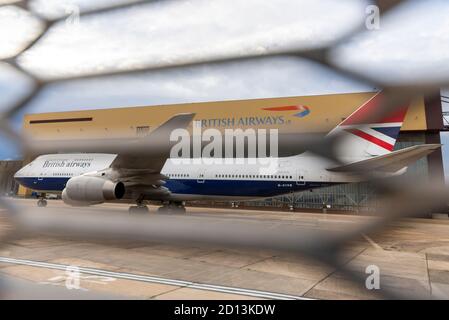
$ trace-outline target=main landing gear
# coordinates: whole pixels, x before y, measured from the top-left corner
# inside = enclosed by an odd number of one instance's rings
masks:
[[[139,205],[135,206],[131,206],[129,209],[129,213],[132,214],[144,214],[149,213],[149,210],[147,206],[143,205]]]
[[[184,214],[186,211],[185,207],[183,202],[177,202],[179,201],[175,202],[167,202],[163,203],[162,207],[159,207],[157,212],[159,213],[170,214]]]
[[[45,194],[41,194],[37,203],[38,207],[46,207],[47,205],[46,195]]]
[[[168,202],[163,202],[162,206],[158,208],[157,212],[161,214],[184,214],[186,211],[184,204],[184,202],[176,201],[177,202],[171,201],[166,201]],[[129,213],[132,214],[145,214],[149,213],[149,209],[143,202],[143,200],[139,199],[136,202],[136,206],[131,206],[129,209]]]
[[[149,210],[147,206],[143,203],[143,199],[141,198],[139,198],[136,202],[136,206],[131,206],[129,209],[129,213],[132,214],[144,214],[149,213]]]

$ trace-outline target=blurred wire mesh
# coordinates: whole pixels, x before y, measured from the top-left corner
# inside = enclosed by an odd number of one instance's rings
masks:
[[[318,7],[314,1],[298,1],[299,5],[312,13],[310,21],[298,19],[297,24],[314,22],[323,37],[314,43],[282,29],[274,33],[273,39],[264,38],[264,31],[254,27],[255,39],[239,36],[240,30],[235,30],[226,36],[236,39],[228,45],[209,44],[200,39],[183,39],[188,42],[183,49],[194,48],[180,53],[168,44],[159,51],[154,48],[165,43],[154,40],[154,46],[141,46],[139,40],[135,46],[120,51],[115,60],[102,61],[102,53],[89,50],[85,52],[71,52],[74,31],[83,35],[76,40],[86,43],[88,33],[97,32],[95,16],[105,20],[118,18],[123,11],[135,13],[144,6],[153,6],[154,11],[167,12],[168,24],[180,15],[185,10],[200,10],[205,1],[72,1],[62,4],[57,1],[0,1],[0,38],[14,39],[8,42],[3,41],[0,51],[1,67],[13,72],[24,82],[27,89],[3,107],[0,114],[0,133],[16,142],[25,154],[44,152],[45,146],[34,144],[32,140],[14,129],[9,121],[21,112],[49,86],[73,80],[77,81],[209,65],[225,65],[229,63],[282,57],[308,61],[338,73],[354,81],[368,83],[383,89],[385,100],[378,107],[376,117],[416,97],[437,92],[449,83],[449,72],[441,67],[437,75],[431,67],[428,55],[418,59],[411,76],[401,68],[400,60],[393,61],[399,66],[395,71],[370,56],[370,52],[358,51],[360,42],[376,39],[383,42],[385,35],[367,30],[365,16],[360,10],[372,4],[378,7],[383,16],[414,19],[402,0],[368,1],[323,1]],[[337,232],[321,232],[291,228],[269,230],[266,226],[241,222],[221,221],[191,217],[137,217],[105,216],[86,211],[74,216],[60,216],[56,212],[36,213],[19,207],[4,198],[0,198],[3,214],[13,228],[2,231],[2,243],[11,238],[42,232],[79,238],[128,239],[259,248],[302,254],[338,268],[353,280],[364,282],[365,277],[343,265],[338,256],[346,244],[364,234],[385,229],[391,221],[403,217],[418,216],[446,205],[447,188],[432,181],[416,186],[406,185],[400,181],[375,180],[365,169],[358,173],[372,182],[384,199],[385,204],[377,218],[352,228]],[[302,146],[324,157],[335,159],[330,142],[304,139]],[[355,18],[344,23],[346,16],[336,17],[328,24],[317,21],[316,17],[330,12],[336,6],[343,6]],[[399,294],[383,289],[381,293],[387,298],[418,298],[406,292]],[[65,26],[68,20],[82,19],[87,22],[75,31]],[[12,30],[8,28],[8,19],[20,19],[27,27]],[[282,3],[272,2],[273,14],[281,14]],[[142,23],[160,17],[141,15],[136,21]],[[136,27],[128,36],[138,38],[140,30]],[[56,49],[53,55],[43,48],[52,44]],[[178,41],[167,37],[162,40],[167,43]],[[194,50],[195,46],[206,48],[200,53]],[[392,40],[399,35],[392,33]],[[344,26],[334,29],[335,24]]]

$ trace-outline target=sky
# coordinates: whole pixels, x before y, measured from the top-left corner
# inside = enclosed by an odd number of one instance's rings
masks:
[[[151,4],[101,15],[77,18],[77,11],[114,3],[127,2],[120,0],[70,0],[34,0],[31,7],[43,16],[55,17],[65,13],[72,14],[69,19],[55,25],[37,45],[19,57],[21,67],[42,78],[49,79],[115,70],[162,65],[227,55],[261,54],[285,49],[314,48],[328,44],[366,20],[368,1],[350,0],[246,0],[242,1],[216,0],[160,1]],[[299,58],[271,58],[242,63],[199,67],[83,81],[71,81],[46,87],[12,122],[19,129],[23,113],[27,113],[192,102],[371,91],[377,87],[373,84],[356,82],[328,69]],[[342,68],[362,73],[369,78],[389,84],[441,81],[449,80],[449,2],[442,0],[411,1],[390,14],[380,17],[380,29],[368,30],[331,51],[330,59]],[[14,7],[0,8],[0,58],[8,57],[39,32],[40,20]],[[0,111],[5,109],[30,88],[30,81],[7,66],[0,64]],[[15,158],[19,153],[0,133],[0,158]],[[443,148],[445,163],[449,169],[449,149]],[[449,138],[443,133],[442,140],[449,143]]]

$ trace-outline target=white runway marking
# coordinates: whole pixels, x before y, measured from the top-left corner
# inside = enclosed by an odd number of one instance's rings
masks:
[[[152,283],[164,284],[191,288],[225,293],[236,294],[268,299],[283,300],[313,300],[305,297],[255,290],[207,284],[157,277],[140,275],[127,273],[115,272],[93,268],[79,267],[79,272],[87,274],[111,277],[130,280]],[[69,265],[51,263],[29,260],[18,259],[5,257],[0,257],[0,262],[14,264],[24,265],[60,270],[66,270]]]

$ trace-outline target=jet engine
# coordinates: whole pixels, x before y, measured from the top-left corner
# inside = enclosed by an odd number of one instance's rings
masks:
[[[85,206],[102,203],[108,200],[114,200],[121,199],[125,193],[125,185],[121,182],[116,182],[98,177],[88,176],[79,176],[69,179],[65,188],[62,193],[62,199],[67,204],[77,206]]]

